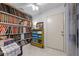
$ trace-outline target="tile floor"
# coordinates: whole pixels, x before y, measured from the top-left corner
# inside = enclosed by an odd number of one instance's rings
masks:
[[[62,52],[48,48],[41,49],[41,48],[36,47],[29,44],[28,44],[24,46],[23,47],[23,55],[21,56],[65,56],[67,55],[63,52]]]

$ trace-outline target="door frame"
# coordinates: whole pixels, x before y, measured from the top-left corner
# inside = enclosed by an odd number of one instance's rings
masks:
[[[63,21],[64,31],[64,35],[63,39],[64,37],[63,42],[64,45],[63,46],[63,51],[59,49],[49,47],[49,46],[46,47],[57,50],[64,52],[65,50],[65,44],[66,46],[65,41],[65,24],[66,26],[65,21],[65,15],[64,11],[61,12],[59,12],[55,14],[48,16],[49,17],[60,14],[61,13],[63,13],[64,17]],[[47,31],[47,37],[48,35],[48,29]]]

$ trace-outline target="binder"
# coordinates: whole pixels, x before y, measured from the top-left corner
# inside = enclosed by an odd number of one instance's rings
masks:
[[[2,20],[2,14],[0,12],[0,23]]]
[[[4,22],[4,14],[2,14],[2,18],[1,16],[2,19],[1,22]]]
[[[12,21],[12,16],[9,16],[8,22],[11,23],[12,23],[13,19]]]
[[[3,11],[3,7],[1,3],[0,6],[0,11]]]

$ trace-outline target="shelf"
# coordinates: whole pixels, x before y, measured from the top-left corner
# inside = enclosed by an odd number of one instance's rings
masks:
[[[0,22],[0,24],[10,25],[15,26],[20,26],[22,25],[16,24],[8,23]]]
[[[0,10],[0,16],[1,16],[0,21],[1,28],[0,32],[0,36],[4,38],[4,37],[9,38],[14,38],[15,41],[20,40],[18,41],[23,41],[21,40],[22,36],[23,34],[24,36],[22,37],[26,39],[23,39],[25,43],[26,40],[28,40],[32,39],[31,34],[31,28],[32,24],[31,21],[32,23],[31,19],[33,18],[30,18],[30,15],[27,15],[18,11],[19,10],[12,10],[13,8],[11,9],[10,7],[2,6],[3,8]],[[6,10],[5,10],[2,9],[6,9]],[[9,8],[7,9],[5,8]],[[9,10],[10,8],[11,10]],[[2,10],[3,10],[2,12],[1,10]],[[15,9],[16,8],[14,8],[14,9]],[[11,13],[11,14],[10,15],[10,13]],[[27,34],[25,34],[25,33],[26,33]],[[26,35],[26,38],[25,36]],[[4,39],[3,38],[3,40],[4,40]]]
[[[31,39],[31,38],[32,37],[23,39],[21,40]]]
[[[20,33],[11,33],[9,34],[6,35],[13,35],[22,34]]]
[[[7,34],[0,34],[0,36],[11,35],[15,35],[24,34],[26,33],[9,33]],[[29,33],[28,31],[27,33]]]
[[[44,29],[32,29],[32,31],[42,31]]]
[[[16,24],[8,23],[0,22],[0,24],[2,24],[12,26],[20,26],[24,27],[28,27],[30,26],[19,25],[21,24]]]
[[[32,43],[37,44],[42,44],[40,43],[39,43],[32,41]]]
[[[14,17],[25,20],[25,18],[20,17],[9,13],[2,11],[0,11],[0,13],[3,13]],[[29,21],[31,20],[26,20]]]
[[[32,38],[27,38],[25,39],[22,39],[15,42],[25,41],[26,39],[30,39]]]
[[[31,38],[25,38],[28,39],[33,39]]]
[[[18,33],[14,34],[0,34],[3,35],[16,35]],[[20,34],[19,32],[18,34]]]
[[[27,33],[23,33],[26,34],[31,33],[29,32],[25,32]]]
[[[37,34],[39,35],[43,35],[43,33],[41,34]]]

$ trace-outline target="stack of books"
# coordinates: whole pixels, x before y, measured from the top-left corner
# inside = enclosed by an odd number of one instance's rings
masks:
[[[6,33],[6,29],[9,28],[5,25],[0,25],[0,35],[4,35]]]
[[[23,18],[26,18],[27,15],[19,11],[14,8],[12,8],[12,7],[2,3],[0,3],[0,11],[3,11],[14,15],[19,16]]]
[[[0,22],[9,23],[15,24],[19,24],[20,22],[18,18],[11,16],[1,13],[0,14]]]

